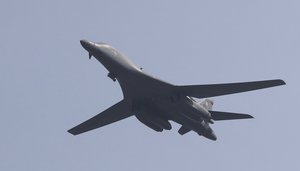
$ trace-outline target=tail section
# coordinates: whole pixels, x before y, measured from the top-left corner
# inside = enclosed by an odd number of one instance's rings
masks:
[[[213,111],[209,111],[211,114],[212,118],[214,121],[227,120],[243,119],[245,119],[254,118],[254,117],[248,114],[232,113],[227,112]]]
[[[213,104],[214,104],[213,100],[209,99],[206,99],[200,103],[201,106],[208,110],[212,110]]]
[[[206,99],[199,104],[210,112],[211,116],[214,121],[227,120],[241,119],[245,119],[254,118],[251,115],[247,114],[233,113],[229,112],[213,111],[212,110],[213,104],[214,104],[213,100],[209,99]]]
[[[214,104],[213,100],[209,99],[204,99],[200,104],[201,106],[207,110],[208,110],[211,115],[211,119],[215,121],[230,120],[241,119],[245,119],[254,118],[254,117],[248,114],[233,113],[229,112],[213,111],[212,108]],[[180,126],[182,127],[178,130],[179,134],[183,135],[191,131],[190,129],[183,126]]]

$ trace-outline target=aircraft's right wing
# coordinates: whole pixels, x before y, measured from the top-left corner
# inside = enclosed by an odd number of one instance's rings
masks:
[[[127,101],[121,100],[123,101],[121,101],[114,105],[97,115],[86,121],[80,124],[69,130],[67,131],[70,133],[74,135],[76,135],[95,129],[112,123],[126,118],[132,116],[133,114],[131,110],[131,107]]]
[[[282,80],[276,79],[278,80],[268,80],[264,81],[248,82],[236,83],[220,84],[200,85],[199,85],[177,86],[177,91],[182,94],[188,96],[199,98],[202,98],[211,97],[224,95],[238,93],[255,90],[272,87],[276,86],[285,85],[285,82]]]

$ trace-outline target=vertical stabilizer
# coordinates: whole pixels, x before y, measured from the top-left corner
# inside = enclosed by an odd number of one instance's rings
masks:
[[[202,106],[206,109],[210,111],[210,109],[211,111],[214,103],[212,99],[206,99],[199,104]]]

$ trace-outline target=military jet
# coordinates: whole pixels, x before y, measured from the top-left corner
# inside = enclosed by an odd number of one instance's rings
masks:
[[[123,93],[123,99],[117,103],[95,116],[69,130],[69,133],[76,135],[107,125],[134,115],[138,120],[150,128],[158,132],[165,130],[171,130],[172,127],[169,121],[173,121],[183,126],[177,131],[182,135],[192,131],[211,140],[216,140],[217,138],[210,126],[215,121],[252,118],[252,115],[217,111],[212,110],[213,100],[207,99],[201,102],[197,102],[193,97],[202,99],[211,97],[243,92],[277,86],[286,84],[283,80],[278,79],[274,80],[220,84],[192,85],[188,85],[180,86],[171,84],[154,77],[146,73],[125,56],[111,46],[105,43],[97,43],[85,40],[79,41],[83,47],[89,53],[89,58],[94,57],[108,70],[108,77],[119,83]]]

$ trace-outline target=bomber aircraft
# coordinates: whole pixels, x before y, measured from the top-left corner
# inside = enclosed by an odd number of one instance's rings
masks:
[[[253,118],[252,115],[217,111],[212,110],[213,101],[209,99],[199,102],[192,98],[205,98],[230,94],[243,92],[266,88],[275,86],[284,85],[284,81],[279,79],[262,81],[234,83],[220,84],[192,85],[188,85],[180,86],[171,84],[156,78],[146,73],[125,56],[109,45],[105,43],[97,43],[85,40],[81,40],[80,42],[84,49],[88,51],[89,58],[94,57],[108,70],[108,77],[119,83],[123,93],[123,99],[117,103],[95,116],[69,130],[69,133],[76,135],[107,125],[134,115],[142,123],[154,130],[160,132],[164,130],[170,130],[172,127],[169,121],[173,121],[183,126],[177,131],[182,135],[192,131],[211,140],[216,140],[217,138],[210,126],[214,121]]]

